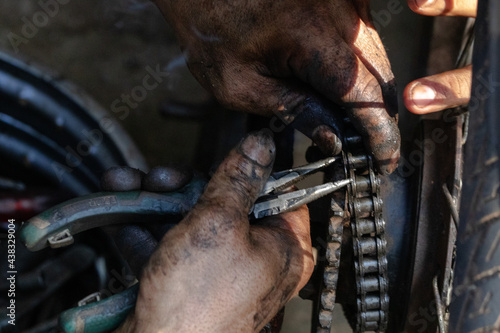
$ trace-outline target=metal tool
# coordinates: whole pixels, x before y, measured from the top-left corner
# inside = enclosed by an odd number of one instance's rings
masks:
[[[307,204],[327,195],[348,185],[352,180],[348,179],[335,182],[331,182],[306,189],[285,193],[279,193],[302,180],[306,177],[325,168],[339,159],[336,157],[331,157],[307,165],[275,173],[271,175],[263,190],[259,199],[254,206],[250,215],[257,219],[275,215],[295,209],[302,205]],[[276,192],[275,196],[269,195]]]
[[[337,157],[331,157],[303,166],[274,173],[270,177],[263,190],[260,196],[281,191],[297,183],[301,180],[310,175],[332,164],[339,159]]]
[[[302,205],[307,204],[327,195],[346,186],[353,181],[350,179],[340,181],[327,183],[310,188],[282,194],[279,195],[275,198],[271,198],[255,204],[251,214],[257,219],[275,215],[295,209]]]
[[[193,181],[180,191],[176,193],[124,192],[98,194],[70,201],[57,207],[29,221],[35,228],[51,221],[55,222],[46,226],[51,232],[36,240],[34,249],[45,246],[47,242],[52,246],[59,245],[63,246],[69,244],[73,234],[83,230],[89,226],[88,219],[92,219],[92,225],[117,222],[121,221],[127,215],[127,221],[136,219],[139,211],[146,212],[160,216],[171,213],[186,213],[195,203],[203,190],[205,182],[198,179]],[[271,176],[260,196],[261,201],[256,204],[252,210],[252,216],[256,218],[278,214],[296,208],[301,205],[308,203],[351,183],[351,180],[344,180],[286,193],[281,192],[303,179],[307,176],[328,166],[335,162],[338,158],[329,158],[309,165],[276,173]],[[59,321],[64,332],[75,332],[78,325],[85,327],[85,331],[96,333],[116,328],[124,319],[133,307],[137,296],[138,289],[137,285],[118,295],[99,301],[81,306],[65,311],[61,316]],[[51,216],[57,216],[57,210],[60,220],[66,220],[56,228],[64,231],[54,234],[56,222]],[[23,229],[22,236],[30,234]],[[35,229],[31,228],[30,237]],[[32,243],[36,238],[31,237]],[[61,217],[67,213],[66,218]],[[90,210],[89,205],[93,206]]]
[[[164,220],[164,215],[184,215],[194,206],[204,189],[206,182],[200,178],[196,178],[178,192],[170,193],[156,193],[144,191],[120,192],[108,192],[96,193],[71,200],[58,205],[27,221],[21,230],[20,235],[21,239],[29,250],[36,251],[49,246],[54,248],[66,246],[72,244],[74,235],[89,229],[113,224],[134,223],[141,220],[152,221]],[[307,176],[324,168],[335,162],[338,158],[330,158],[305,166],[276,173],[271,176],[258,201],[253,208],[250,217],[261,218],[286,212],[313,201],[349,184],[352,180],[346,180],[324,184],[310,188],[287,193],[279,192],[298,182]]]
[[[53,248],[62,247],[72,244],[74,235],[81,232],[94,228],[113,224],[134,223],[145,220],[150,222],[163,221],[166,215],[184,215],[194,206],[204,189],[206,182],[197,176],[191,182],[182,188],[179,192],[167,193],[156,193],[144,191],[116,192],[100,192],[76,198],[60,204],[28,220],[26,224],[20,229],[20,239],[30,251],[37,251],[49,246]]]

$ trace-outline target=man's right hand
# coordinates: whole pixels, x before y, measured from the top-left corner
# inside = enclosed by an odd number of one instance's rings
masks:
[[[135,310],[117,332],[260,332],[263,327],[308,281],[314,269],[314,262],[311,243],[309,213],[306,205],[286,213],[261,219],[250,226],[248,215],[269,178],[275,157],[275,147],[271,135],[265,131],[248,134],[219,166],[196,204],[183,220],[169,231],[162,239],[146,265],[140,278],[140,290]],[[123,188],[123,184],[131,181],[111,170],[107,189]],[[187,178],[181,173],[172,170],[176,179]],[[168,171],[163,177],[152,177],[153,183],[160,178],[171,178]],[[162,181],[169,184],[180,184],[179,181]],[[142,186],[138,180],[135,186]]]
[[[252,1],[240,0],[227,1],[219,0],[154,0],[174,27],[192,73],[205,88],[212,92],[223,105],[231,109],[267,115],[279,113],[286,119],[293,120],[295,116],[311,106],[311,101],[327,100],[344,107],[356,128],[365,139],[366,147],[373,156],[380,171],[388,174],[396,168],[400,153],[400,136],[397,124],[397,106],[394,79],[383,45],[370,20],[369,0],[275,0],[271,1],[257,0]],[[326,131],[318,131],[326,137],[318,139],[319,145],[334,137]],[[320,118],[319,112],[326,112],[322,107],[313,107],[312,118]]]

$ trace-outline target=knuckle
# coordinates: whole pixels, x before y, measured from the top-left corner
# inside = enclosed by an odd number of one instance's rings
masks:
[[[228,91],[226,91],[221,87],[217,89],[212,88],[212,92],[217,101],[225,108],[231,109],[231,104],[232,106],[233,102],[231,99],[232,94]]]
[[[449,83],[449,85],[451,88],[451,93],[452,93],[458,97],[465,97],[465,96],[470,94],[471,85],[471,81],[470,78],[462,73],[454,73],[449,75],[448,79]]]
[[[359,78],[352,90],[347,99],[357,102],[372,102],[381,101],[382,97],[381,88],[378,82],[374,76],[370,75],[366,75]]]
[[[225,74],[218,83],[218,85],[212,84],[213,94],[222,106],[229,109],[243,111],[251,111],[259,101],[259,95],[255,93],[251,83],[249,81],[247,76],[238,76]]]
[[[240,169],[236,169],[238,170],[232,175],[229,178],[233,186],[233,188],[237,193],[240,197],[244,197],[248,196],[252,191],[253,193],[253,187],[250,180],[248,176],[245,172]]]

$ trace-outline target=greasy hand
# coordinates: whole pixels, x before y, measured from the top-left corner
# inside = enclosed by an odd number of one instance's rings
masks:
[[[309,231],[308,207],[263,220],[257,225],[249,225],[248,214],[269,176],[274,159],[275,149],[271,136],[261,132],[249,135],[229,155],[220,166],[197,204],[181,223],[167,233],[144,269],[140,282],[140,291],[134,314],[129,317],[119,332],[258,332],[291,297],[306,284],[313,269],[313,262]]]
[[[424,114],[439,111],[468,103],[471,96],[472,72],[472,65],[467,66],[467,67],[431,76],[413,81],[406,88],[404,94],[404,102],[409,111],[418,114]],[[416,12],[423,15],[429,15],[464,16],[475,17],[477,10],[477,0],[412,0],[408,0],[410,7]]]
[[[300,113],[310,107],[311,100],[325,99],[345,107],[356,128],[366,138],[367,148],[374,156],[381,172],[388,173],[395,169],[399,156],[400,136],[396,121],[397,110],[394,79],[382,42],[370,21],[369,0],[275,0],[271,1],[259,0],[250,1],[242,0],[225,1],[219,0],[154,0],[173,26],[185,53],[189,68],[201,84],[215,95],[220,102],[229,108],[266,115],[278,114],[291,122]]]

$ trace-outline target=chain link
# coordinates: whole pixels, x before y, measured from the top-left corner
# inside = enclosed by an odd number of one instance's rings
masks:
[[[332,213],[329,223],[328,237],[326,253],[327,264],[325,265],[323,278],[324,286],[322,291],[317,333],[329,333],[332,321],[341,256],[342,237],[344,230],[344,225],[350,225],[352,232],[357,301],[356,332],[384,332],[387,327],[389,305],[387,259],[386,255],[387,245],[385,238],[385,224],[382,213],[383,204],[380,194],[380,180],[374,170],[371,158],[364,151],[361,136],[352,136],[345,139],[343,157],[345,178],[350,178],[354,180],[347,190],[336,192],[333,197],[331,209]]]
[[[353,240],[354,267],[355,271],[357,300],[357,313],[356,332],[384,332],[387,328],[388,314],[389,308],[387,258],[387,243],[385,239],[385,223],[382,212],[383,204],[380,194],[380,180],[374,170],[371,157],[366,154],[362,146],[362,141],[358,138],[350,138],[347,142],[346,153],[344,153],[344,161],[346,176],[354,180],[352,185],[348,187],[348,207]]]

